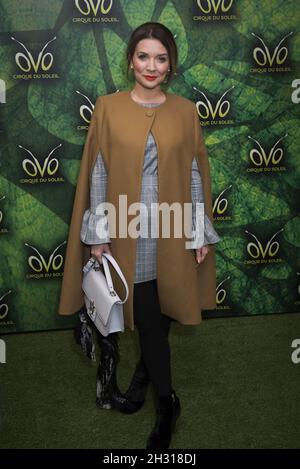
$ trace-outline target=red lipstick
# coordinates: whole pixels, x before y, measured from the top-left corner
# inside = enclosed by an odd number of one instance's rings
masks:
[[[158,77],[154,76],[150,76],[144,75],[144,76],[147,80],[152,81],[156,79]]]

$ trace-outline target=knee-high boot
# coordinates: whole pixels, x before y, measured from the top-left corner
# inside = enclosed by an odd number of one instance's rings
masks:
[[[97,375],[97,381],[96,402],[97,406],[103,409],[111,409],[115,408],[124,413],[131,413],[132,405],[131,401],[127,397],[127,396],[121,393],[117,383],[117,366],[119,362],[118,333],[109,334],[106,338],[99,333],[98,335],[101,349],[101,357]]]
[[[131,407],[131,403],[119,390],[117,382],[117,366],[119,362],[118,333],[111,334],[105,337],[96,329],[89,317],[84,306],[79,312],[78,322],[74,330],[74,336],[76,341],[81,347],[86,356],[96,362],[95,347],[92,330],[94,329],[97,335],[101,351],[100,362],[97,373],[96,403],[100,408],[107,409],[117,408],[126,410],[127,406]]]
[[[106,338],[99,333],[98,334],[101,351],[101,356],[97,374],[97,380],[96,403],[98,407],[105,409],[119,408],[126,400],[120,391],[117,382],[117,366],[119,362],[118,335],[117,333],[109,334]]]

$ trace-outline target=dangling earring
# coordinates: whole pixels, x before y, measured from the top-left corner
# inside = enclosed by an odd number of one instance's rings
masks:
[[[134,67],[131,63],[130,67],[129,78],[129,80],[133,80],[135,77],[134,71]]]
[[[167,83],[168,79],[167,81],[168,74],[167,72],[166,77],[166,79],[165,77],[164,83]],[[170,69],[168,69],[168,73],[169,72],[170,72]]]

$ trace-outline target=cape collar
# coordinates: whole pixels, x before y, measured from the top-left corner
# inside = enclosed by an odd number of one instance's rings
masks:
[[[144,106],[135,102],[132,98],[130,94],[132,90],[125,90],[127,91],[123,91],[124,97],[127,102],[132,109],[136,109],[141,111],[143,114],[147,109],[158,111],[161,109],[164,109],[168,107],[171,99],[171,94],[165,91],[164,92],[166,99],[164,102],[157,106],[151,107]]]

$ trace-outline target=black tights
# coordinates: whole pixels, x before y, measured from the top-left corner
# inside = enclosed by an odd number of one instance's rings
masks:
[[[134,321],[138,331],[141,351],[142,361],[148,372],[156,394],[160,396],[165,396],[171,394],[172,389],[170,355],[170,348],[168,340],[168,336],[172,319],[162,313],[160,307],[156,279],[151,281],[143,282],[134,284],[134,296],[133,301],[134,317]]]

